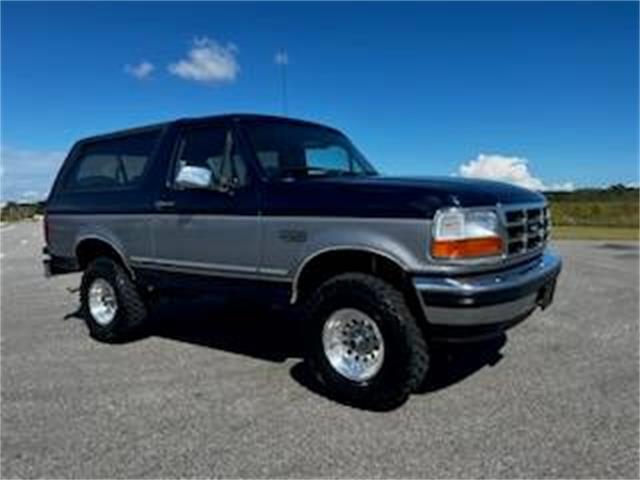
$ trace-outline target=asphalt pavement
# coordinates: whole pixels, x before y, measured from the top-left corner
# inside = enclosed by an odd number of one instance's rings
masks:
[[[311,379],[301,358],[301,337],[305,331],[290,313],[252,305],[209,301],[163,303],[153,311],[157,324],[152,335],[127,344],[103,345],[89,338],[84,323],[76,317],[78,274],[44,279],[41,266],[42,230],[38,221],[0,226],[1,298],[1,478],[117,477],[388,477],[639,478],[639,309],[638,246],[632,243],[563,241],[555,244],[565,261],[554,304],[511,330],[505,339],[473,347],[459,347],[438,352],[429,384],[400,408],[384,413],[361,411],[327,399]]]

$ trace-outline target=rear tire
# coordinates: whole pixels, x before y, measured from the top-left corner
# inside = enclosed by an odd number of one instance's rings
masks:
[[[80,291],[82,312],[91,336],[99,341],[112,343],[130,339],[140,332],[147,318],[147,308],[136,286],[124,268],[118,263],[107,257],[99,257],[90,263],[83,274]]]
[[[350,405],[375,410],[388,410],[403,404],[411,392],[419,387],[426,375],[429,365],[427,345],[423,334],[409,308],[403,294],[387,282],[370,275],[358,273],[347,273],[334,277],[323,284],[310,299],[306,307],[306,314],[311,326],[308,338],[307,360],[317,379],[331,397]],[[364,366],[350,370],[342,365],[356,359],[362,363],[363,353],[367,359]],[[344,357],[336,359],[335,349],[327,348],[341,341],[346,342],[340,351]],[[340,333],[327,337],[327,332],[337,325]],[[371,368],[371,361],[379,361],[382,356],[381,364]],[[358,330],[354,337],[351,328]]]

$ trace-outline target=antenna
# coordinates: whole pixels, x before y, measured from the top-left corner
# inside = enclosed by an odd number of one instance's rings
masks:
[[[287,75],[288,55],[285,49],[283,48],[276,53],[275,59],[275,63],[281,67],[282,77],[282,106],[283,114],[286,116],[288,112],[287,97]]]

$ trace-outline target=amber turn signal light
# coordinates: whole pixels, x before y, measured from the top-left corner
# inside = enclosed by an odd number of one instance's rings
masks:
[[[433,242],[431,251],[434,258],[447,258],[452,259],[465,258],[482,257],[500,255],[503,248],[502,239],[499,237],[486,237],[482,238],[457,239],[453,240],[437,240]]]

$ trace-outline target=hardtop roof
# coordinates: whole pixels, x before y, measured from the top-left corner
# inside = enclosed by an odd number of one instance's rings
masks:
[[[129,128],[92,136],[81,139],[78,143],[89,143],[127,136],[145,132],[151,130],[164,129],[173,125],[190,125],[205,124],[209,122],[228,121],[245,122],[249,123],[258,122],[277,122],[288,123],[311,126],[337,131],[339,131],[332,127],[311,121],[288,117],[262,114],[232,113],[198,117],[185,117],[165,122],[151,124]]]

